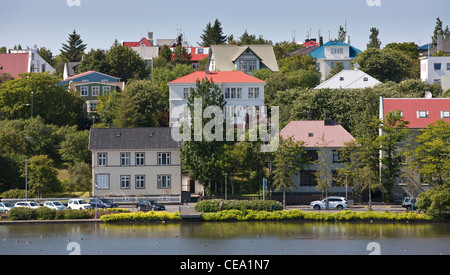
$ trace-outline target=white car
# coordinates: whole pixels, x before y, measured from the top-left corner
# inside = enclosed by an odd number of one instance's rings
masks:
[[[45,207],[55,210],[63,210],[67,208],[60,202],[58,201],[47,201],[44,203],[44,207]]]
[[[8,213],[8,211],[10,211],[13,207],[14,209],[14,205],[8,202],[0,202],[0,213]]]
[[[38,204],[34,202],[24,201],[22,202],[17,202],[14,206],[14,207],[18,207],[29,208],[36,209],[42,207]]]
[[[70,199],[68,203],[68,209],[79,210],[91,209],[91,205],[87,202],[85,200],[79,199]]]
[[[326,209],[327,199],[328,199],[328,203],[329,209],[334,209],[341,210],[345,208],[348,208],[348,203],[345,199],[344,197],[329,197],[327,198],[319,201],[314,201],[310,203],[310,207],[314,209],[315,210]]]

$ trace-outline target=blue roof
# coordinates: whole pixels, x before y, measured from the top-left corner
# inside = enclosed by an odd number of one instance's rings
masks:
[[[350,48],[350,54],[349,58],[355,58],[357,54],[361,52],[362,51],[342,41],[329,41],[322,46],[311,52],[310,55],[314,58],[325,58],[325,50],[324,52],[325,47],[330,46],[349,46]]]
[[[65,80],[61,81],[58,85],[59,86],[63,86],[69,84],[69,82],[83,82],[83,80],[88,80],[88,83],[93,82],[102,82],[102,80],[108,80],[108,82],[120,82],[120,78],[119,78],[112,76],[107,75],[99,72],[93,71],[88,71],[68,78]]]
[[[418,48],[419,52],[421,50],[425,50],[432,49],[434,47],[433,44],[424,44],[426,45],[419,46]]]

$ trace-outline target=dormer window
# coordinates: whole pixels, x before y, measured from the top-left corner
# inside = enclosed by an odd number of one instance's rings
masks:
[[[313,137],[315,135],[312,133],[308,133],[308,137]]]
[[[344,77],[340,77],[340,81],[344,81]]]
[[[369,81],[368,80],[368,77],[364,77],[363,80],[365,82]]]
[[[428,118],[428,111],[418,111],[417,113],[417,117],[420,118]]]

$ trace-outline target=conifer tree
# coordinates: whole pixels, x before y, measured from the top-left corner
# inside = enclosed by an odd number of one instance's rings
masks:
[[[72,34],[69,35],[69,38],[67,42],[69,44],[62,44],[61,54],[67,62],[79,62],[81,61],[84,54],[84,50],[85,50],[87,45],[83,44],[83,40],[81,38],[79,34],[77,34],[75,30],[74,30]]]

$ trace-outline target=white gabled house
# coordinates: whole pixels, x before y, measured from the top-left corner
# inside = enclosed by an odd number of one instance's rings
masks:
[[[314,89],[361,89],[375,86],[381,83],[381,82],[364,72],[359,70],[343,70],[329,79],[319,85]]]
[[[170,91],[169,90],[170,112],[170,126],[172,127],[177,121],[183,117],[183,113],[187,107],[187,100],[190,95],[191,89],[195,89],[197,80],[201,81],[206,78],[213,81],[217,85],[220,87],[226,101],[227,110],[223,110],[225,114],[232,107],[236,107],[240,106],[245,107],[254,107],[258,108],[264,105],[264,89],[266,84],[265,82],[254,77],[239,71],[224,71],[212,72],[198,71],[170,82],[168,84]]]

